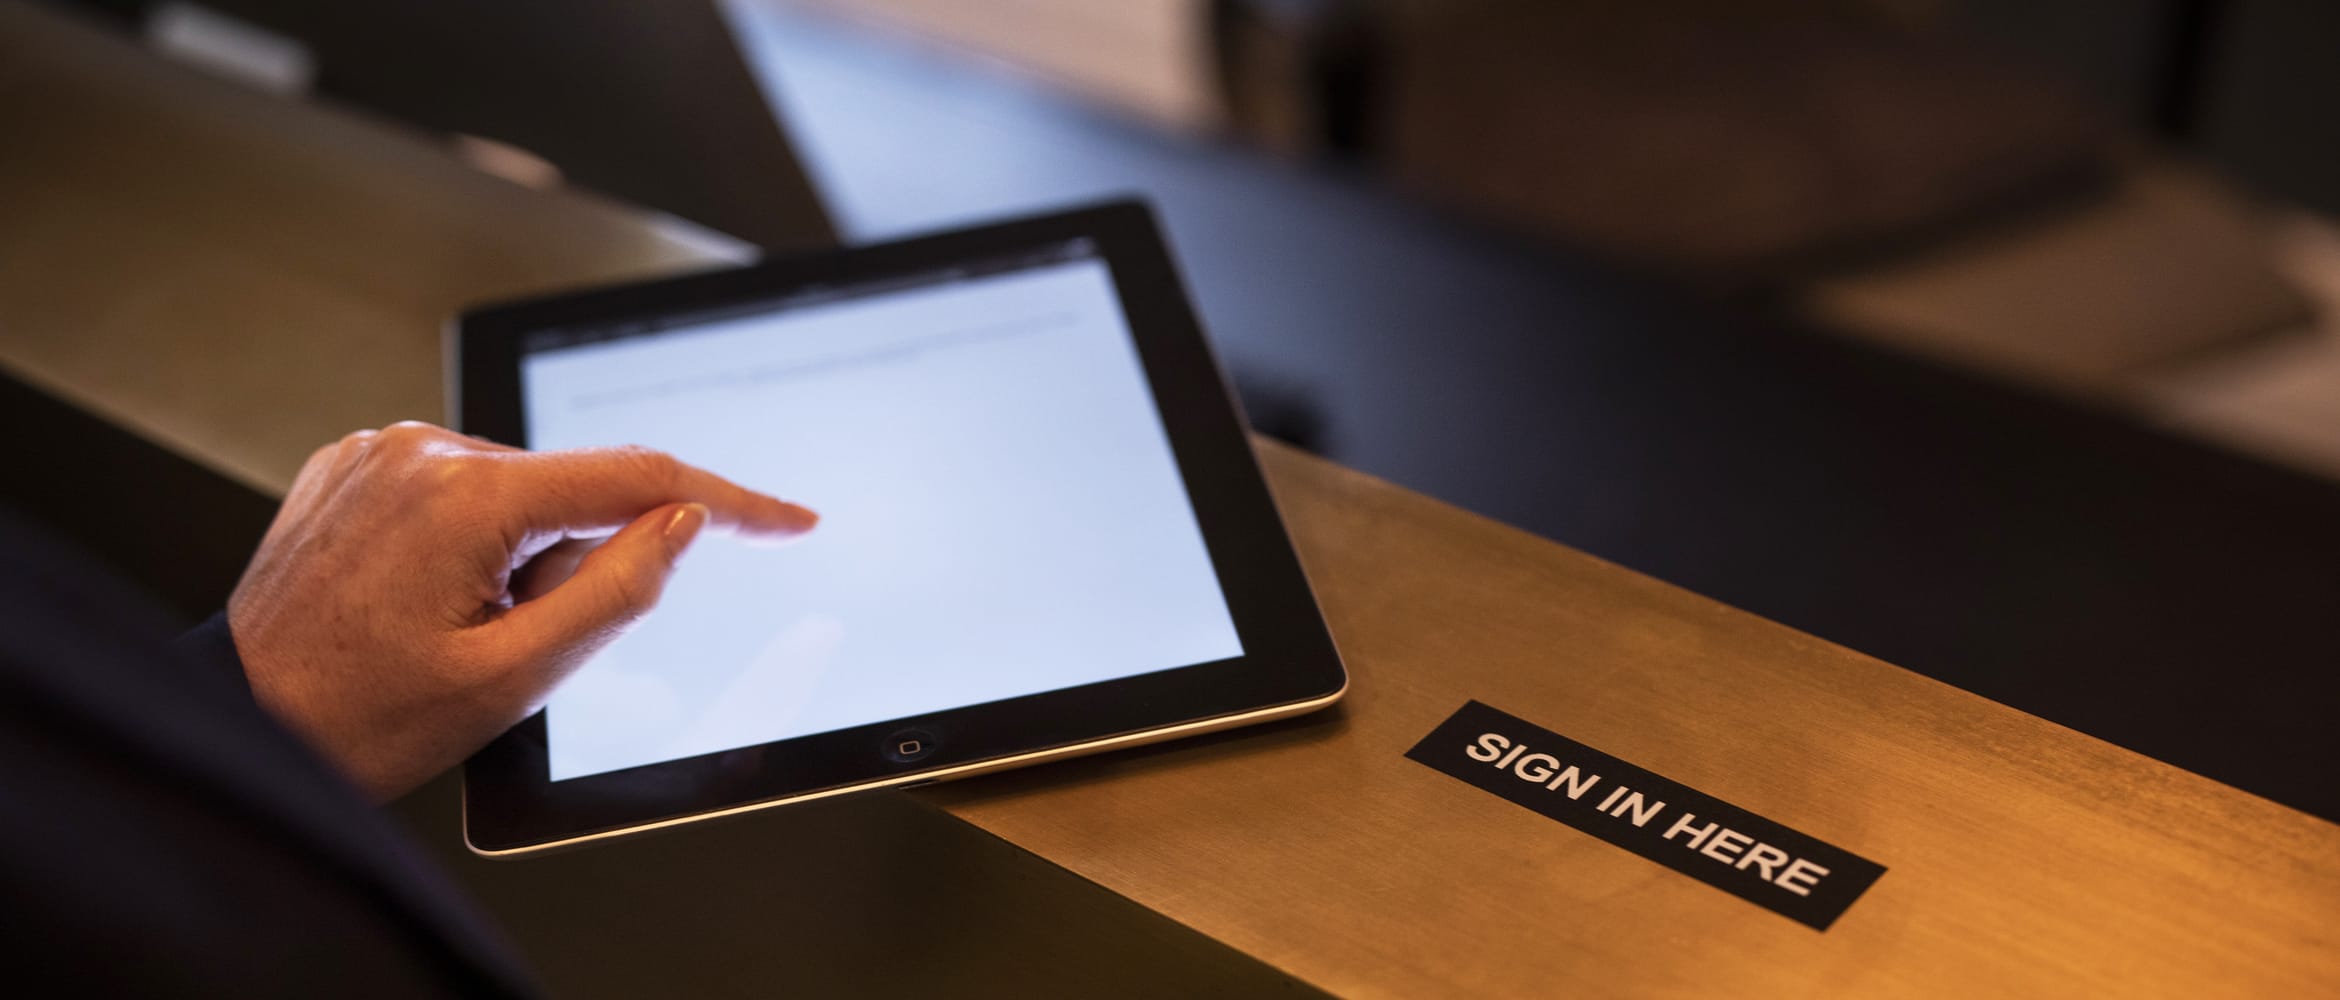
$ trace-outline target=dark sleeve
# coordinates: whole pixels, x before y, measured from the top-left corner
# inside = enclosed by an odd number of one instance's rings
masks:
[[[251,692],[242,659],[235,645],[224,610],[216,613],[199,625],[178,637],[172,646],[180,658],[198,669],[217,676],[249,697]]]
[[[535,986],[500,935],[382,813],[254,702],[224,621],[218,618],[174,641],[169,621],[134,589],[0,510],[0,929],[0,965],[12,983],[58,983],[77,995],[165,995],[395,997],[532,995]]]

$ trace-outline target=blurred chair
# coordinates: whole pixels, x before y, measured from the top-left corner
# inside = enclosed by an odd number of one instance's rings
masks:
[[[2116,128],[2112,118],[2055,79],[1982,56],[1880,0],[1677,0],[1627,5],[1517,0],[1230,0],[1219,4],[1231,104],[1299,91],[1314,114],[1272,115],[1302,133],[1271,135],[1271,145],[1356,153],[1397,183],[1432,200],[1712,284],[1739,285],[1803,273],[1815,263],[1917,241],[1946,225],[1996,211],[2037,206],[2103,187]],[[1280,82],[1251,79],[1280,71],[1294,75]],[[1238,107],[1236,121],[1260,120]]]
[[[2263,204],[2132,126],[2134,118],[2047,67],[2008,56],[1964,30],[1956,0],[1664,0],[1628,5],[1542,0],[1217,0],[1219,60],[1229,122],[1273,149],[1350,158],[1412,193],[1503,227],[1573,244],[1717,291],[1763,296],[1848,336],[2016,381],[2139,411],[2170,369],[2307,330],[2314,306],[2275,268]]]

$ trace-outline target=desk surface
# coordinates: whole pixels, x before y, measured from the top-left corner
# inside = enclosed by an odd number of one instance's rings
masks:
[[[1269,446],[1270,477],[1353,677],[1352,693],[1335,717],[1264,733],[1086,761],[923,792],[957,816],[1338,995],[1549,995],[1558,987],[1595,994],[2304,996],[2340,992],[2340,828],[1317,459]],[[1406,750],[1473,698],[1865,856],[1889,870],[1829,931],[1816,932],[1404,759]]]
[[[156,60],[132,46],[18,4],[0,5],[0,126],[9,150],[0,160],[0,214],[8,231],[0,246],[0,366],[28,381],[263,490],[290,478],[324,426],[364,427],[410,418],[442,419],[438,325],[468,303],[719,264],[747,250],[572,191],[533,192],[472,169],[416,133],[239,89]]]
[[[1201,315],[1261,425],[1345,464],[2144,753],[2338,821],[2340,786],[2319,763],[2339,758],[2340,630],[2328,626],[2340,595],[2340,486],[2237,458],[2136,424],[1766,320],[1755,307],[1719,308],[1544,245],[1458,224],[1356,173],[1298,169],[1225,144],[1184,142],[1123,125],[943,56],[821,21],[777,2],[747,4],[746,37],[842,230],[858,240],[1136,190],[1159,205]]]
[[[1280,726],[925,790],[903,806],[930,805],[1303,981],[1350,994],[1669,992],[1820,994],[2049,992],[2310,995],[2340,982],[2340,828],[1342,469],[1269,445],[1262,456],[1356,682],[1338,711]],[[74,262],[131,254],[145,273],[134,294],[86,283],[68,297],[50,286],[75,281],[12,241],[0,262],[5,295],[49,303],[0,327],[0,362],[224,472],[278,490],[309,448],[355,425],[437,415],[437,322],[472,297],[705,262],[617,210],[450,172],[359,128],[278,158],[221,151],[195,132],[137,155],[225,156],[258,178],[224,178],[196,168],[161,188],[114,156],[70,161],[77,119],[26,119],[49,132],[37,160],[170,199],[91,236],[41,229]],[[1462,785],[1400,755],[1465,700],[1474,698],[1876,860],[1890,871],[1829,930],[1820,933]],[[554,860],[457,866],[524,941],[558,923],[574,949],[625,939],[633,967],[660,963],[659,940],[615,936],[701,905],[680,887],[750,870],[773,877],[735,901],[752,920],[761,894],[789,891],[770,848],[804,832],[810,813],[782,810]],[[0,49],[0,73],[96,66],[107,81],[152,73],[105,51],[66,61]],[[283,237],[274,254],[228,253],[213,267],[222,232]],[[396,167],[327,166],[332,149],[371,146]],[[0,197],[75,189],[8,171]],[[440,849],[454,842],[446,813],[417,807]],[[231,212],[190,204],[238,190]],[[199,238],[155,219],[200,219]]]

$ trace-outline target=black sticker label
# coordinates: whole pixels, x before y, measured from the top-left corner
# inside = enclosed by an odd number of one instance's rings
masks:
[[[1478,788],[1823,932],[1887,870],[1870,860],[1472,700],[1410,750],[1406,757]]]

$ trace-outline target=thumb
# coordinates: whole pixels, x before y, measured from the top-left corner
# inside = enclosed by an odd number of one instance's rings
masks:
[[[655,606],[676,563],[708,521],[709,509],[700,503],[668,504],[641,515],[586,556],[567,580],[537,598],[516,605],[496,623],[516,661],[540,665],[551,673],[542,679],[549,685],[617,636],[627,626]]]

